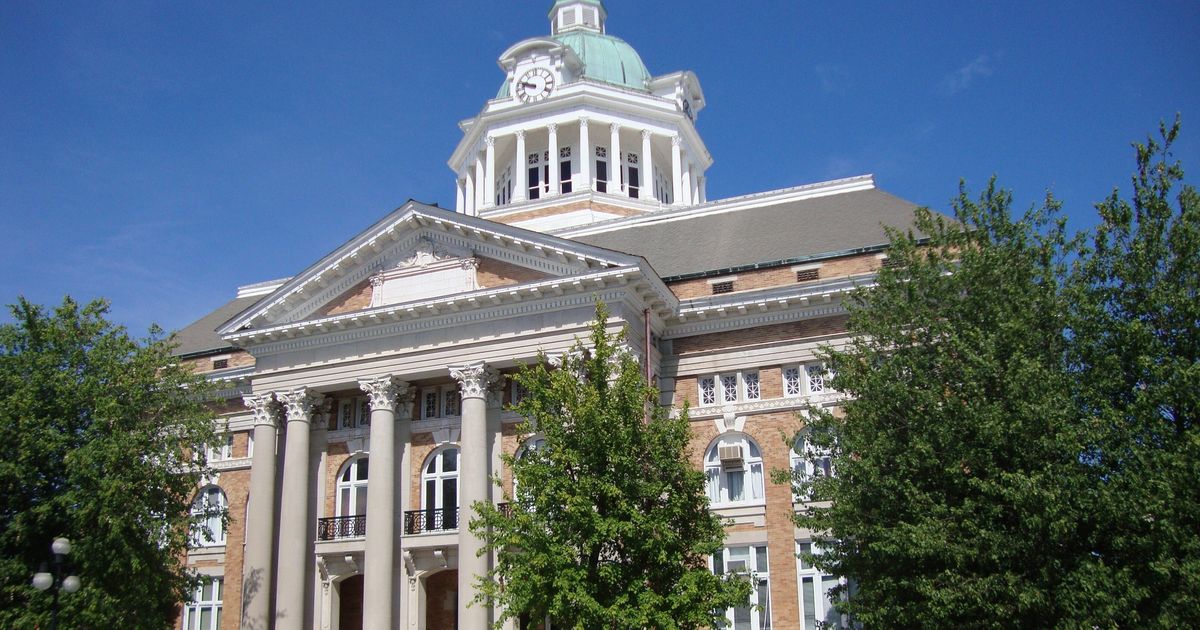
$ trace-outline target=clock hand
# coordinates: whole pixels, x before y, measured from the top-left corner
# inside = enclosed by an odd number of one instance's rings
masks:
[[[528,88],[537,89],[537,86],[534,84],[526,82],[523,82],[520,84],[524,87]]]

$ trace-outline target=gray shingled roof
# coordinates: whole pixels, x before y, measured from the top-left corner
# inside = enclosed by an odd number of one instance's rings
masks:
[[[181,356],[229,349],[233,348],[215,332],[217,328],[262,298],[262,295],[248,297],[236,298],[178,331],[175,336],[175,340],[178,344],[174,354]]]
[[[681,220],[639,224],[623,229],[577,237],[581,242],[644,257],[661,277],[668,278],[784,260],[800,259],[839,252],[847,252],[888,243],[882,225],[904,228],[911,227],[916,205],[877,189],[869,189]]]

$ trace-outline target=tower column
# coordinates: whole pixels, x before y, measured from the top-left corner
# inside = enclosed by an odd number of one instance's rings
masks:
[[[548,169],[549,175],[548,179],[549,195],[558,195],[560,191],[560,184],[558,163],[559,155],[557,133],[557,123],[551,123],[547,126],[548,134]]]
[[[671,138],[672,146],[672,199],[673,205],[683,205],[682,176],[682,154],[681,144],[682,140],[680,136],[676,135]]]
[[[621,126],[617,123],[611,123],[610,128],[610,163],[612,172],[610,176],[611,186],[610,191],[616,194],[621,194],[624,190],[622,182],[622,164],[619,133]]]
[[[513,202],[525,201],[527,197],[527,191],[528,187],[527,178],[527,174],[525,134],[525,130],[519,130],[515,132],[516,140],[516,152],[514,160],[514,183]]]
[[[474,171],[475,193],[475,202],[472,215],[477,217],[480,209],[486,206],[484,163],[479,151],[474,151]]]
[[[463,179],[464,185],[464,194],[465,198],[464,205],[464,213],[468,215],[473,215],[477,214],[475,208],[475,193],[474,172],[469,166]]]
[[[370,474],[367,487],[366,537],[364,555],[363,630],[392,630],[393,573],[396,517],[395,507],[396,459],[396,406],[407,391],[408,384],[391,376],[359,380],[360,388],[368,394],[371,410],[370,443]],[[408,423],[404,423],[403,431],[409,431]],[[400,479],[401,483],[407,483],[407,479]]]
[[[693,204],[693,182],[691,169],[692,167],[690,159],[685,159],[683,163],[683,171],[682,176],[683,204],[689,206]]]
[[[577,190],[593,190],[592,173],[593,149],[591,148],[589,134],[589,119],[586,117],[581,117],[579,123],[580,149],[580,173],[581,185],[577,187]]]
[[[495,138],[489,135],[485,139],[485,173],[484,196],[482,207],[487,208],[495,206],[495,172],[496,168],[495,159]]]
[[[706,203],[707,199],[706,188],[706,176],[697,176],[697,188],[698,194],[697,203]]]
[[[639,184],[640,188],[639,193],[639,198],[653,200],[654,198],[654,184],[653,161],[651,153],[651,145],[652,131],[643,129],[641,132],[641,137],[642,143],[639,163],[640,179]]]
[[[278,573],[275,624],[276,630],[300,630],[305,627],[305,586],[308,582],[307,569],[310,563],[308,552],[309,509],[310,435],[313,415],[324,397],[303,387],[279,393],[277,397],[286,409],[287,427],[285,433],[286,445],[284,457],[278,548]]]
[[[275,539],[274,524],[277,428],[280,420],[280,408],[272,393],[243,396],[244,403],[253,413],[255,446],[251,470],[243,568],[241,628],[268,628],[270,623],[270,602],[273,589],[272,551]]]
[[[456,178],[456,188],[455,211],[459,213],[465,213],[465,203],[464,178]]]
[[[486,396],[488,390],[497,379],[496,371],[482,362],[450,367],[451,376],[460,384],[462,400],[462,418],[460,440],[460,453],[458,557],[458,627],[463,628],[487,628],[491,621],[490,609],[472,602],[475,579],[488,574],[489,557],[478,555],[484,542],[471,532],[468,525],[475,516],[474,503],[489,501],[488,492],[490,475],[489,452],[490,443]]]

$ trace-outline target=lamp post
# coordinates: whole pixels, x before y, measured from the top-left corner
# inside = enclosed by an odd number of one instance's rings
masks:
[[[71,549],[71,541],[63,536],[54,540],[51,546],[54,557],[53,574],[47,571],[46,563],[42,563],[41,570],[33,576],[33,586],[39,590],[43,591],[53,588],[52,613],[51,630],[58,630],[58,596],[60,590],[72,593],[78,591],[81,586],[80,578],[72,574],[64,576],[64,566]]]

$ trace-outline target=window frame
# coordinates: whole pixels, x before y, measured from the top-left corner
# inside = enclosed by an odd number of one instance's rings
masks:
[[[816,630],[826,628],[850,628],[844,615],[838,614],[833,606],[833,599],[829,597],[829,590],[837,586],[848,584],[844,578],[826,574],[804,557],[807,555],[820,556],[824,553],[819,540],[796,539],[796,576],[798,612],[802,630]],[[811,619],[806,617],[811,599],[812,615]],[[831,621],[830,613],[836,616],[836,621]],[[811,595],[810,600],[806,600],[805,595]]]
[[[197,585],[192,595],[183,607],[182,624],[183,630],[218,630],[221,626],[221,615],[223,604],[223,597],[224,583],[223,576],[212,576]],[[207,628],[200,626],[204,612],[209,612],[209,621]],[[211,586],[211,594],[208,599],[204,599],[204,589]]]
[[[698,375],[696,379],[699,407],[721,406],[762,400],[762,390],[761,371],[756,369],[731,372],[723,372]],[[757,392],[752,398],[749,383],[752,379]],[[711,394],[712,402],[706,402],[706,393]],[[710,388],[706,387],[706,383],[711,384],[711,390],[707,392]]]
[[[773,629],[770,587],[770,550],[768,545],[764,542],[741,545],[731,545],[723,547],[718,553],[710,557],[710,567],[716,576],[726,576],[739,573],[744,573],[752,576],[752,590],[746,606],[732,607],[725,610],[726,627],[735,627],[738,621],[735,617],[739,610],[745,610],[751,630],[769,630]],[[731,562],[745,562],[745,571],[725,571]],[[732,558],[736,549],[740,557],[744,552],[745,558]],[[717,558],[720,554],[720,566]]]
[[[369,476],[369,454],[348,459],[339,470],[335,486],[335,516],[339,517],[354,516],[365,516],[367,508]],[[365,476],[357,477],[358,470],[366,463]],[[343,478],[352,473],[355,477],[348,480]],[[348,501],[343,501],[343,490],[348,496]],[[361,497],[362,505],[359,505],[360,489],[362,492]],[[344,502],[348,507],[343,507]]]
[[[191,504],[190,513],[192,520],[192,546],[198,548],[224,547],[227,541],[227,535],[222,518],[221,512],[228,508],[228,499],[226,494],[218,484],[209,484],[199,488]],[[212,540],[205,535],[205,528],[207,528]],[[211,501],[212,497],[216,497],[215,507]]]
[[[753,438],[743,433],[726,433],[714,439],[706,450],[704,459],[705,489],[711,508],[717,508],[765,505],[765,466],[761,449]],[[734,475],[738,470],[726,467],[720,458],[719,449],[724,446],[738,446],[742,448],[742,464],[741,475]],[[734,496],[734,486],[740,487],[740,498]],[[735,477],[741,480],[738,485],[732,481]],[[717,485],[713,487],[714,479]]]

